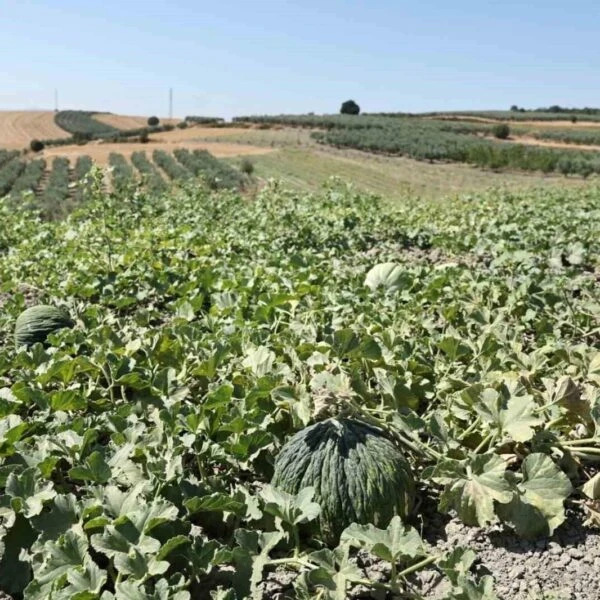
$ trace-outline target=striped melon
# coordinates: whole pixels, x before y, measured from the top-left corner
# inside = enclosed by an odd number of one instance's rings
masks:
[[[29,347],[38,342],[44,343],[48,335],[57,331],[63,328],[69,328],[73,327],[74,323],[66,312],[53,306],[45,305],[37,305],[29,308],[22,312],[16,320],[15,329],[15,344],[17,348],[24,346]]]
[[[415,485],[409,464],[403,454],[385,435],[382,431],[362,422],[348,419],[329,419],[301,430],[285,444],[276,460],[272,484],[289,493],[295,494],[304,487],[311,486],[315,488],[315,500],[321,505],[320,526],[323,539],[331,543],[336,543],[342,531],[353,522],[386,527],[394,515],[406,518],[414,503]]]

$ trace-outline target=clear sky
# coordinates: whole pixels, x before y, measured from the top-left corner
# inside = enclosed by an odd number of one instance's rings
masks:
[[[521,0],[409,0],[173,0],[45,0],[0,0],[0,109],[53,109],[55,87],[58,91],[60,108],[103,110],[126,114],[168,115],[168,88],[174,87],[174,116],[262,114],[321,112],[337,112],[342,101],[352,98],[367,112],[508,108],[512,104],[529,107],[557,104],[568,106],[600,106],[600,6],[596,0]]]

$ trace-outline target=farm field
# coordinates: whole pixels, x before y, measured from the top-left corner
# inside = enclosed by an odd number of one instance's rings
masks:
[[[51,138],[68,138],[69,134],[56,125],[54,118],[55,113],[51,111],[0,111],[0,148],[18,149],[27,147],[32,139],[36,138],[40,139]]]
[[[121,130],[135,129],[147,126],[148,117],[142,116],[136,116],[120,115],[108,113],[95,113],[94,118],[102,123]],[[174,125],[180,120],[176,119],[172,119],[164,118],[160,120],[161,124],[170,124]]]
[[[97,164],[104,166],[108,164],[108,156],[114,152],[121,153],[129,157],[133,152],[142,151],[152,151],[156,149],[171,152],[178,148],[185,148],[193,150],[207,150],[217,157],[246,156],[269,153],[270,149],[257,146],[230,144],[224,142],[212,143],[196,142],[172,142],[130,143],[90,143],[83,146],[76,145],[51,147],[46,149],[40,154],[45,157],[63,156],[73,159],[81,155],[90,155]]]
[[[135,157],[135,163],[189,176],[190,185],[163,193],[127,192],[127,180],[135,165],[114,153],[111,164],[124,178],[123,189],[107,195],[98,171],[89,200],[68,218],[47,222],[3,199],[0,264],[0,511],[3,545],[0,549],[0,591],[28,600],[82,597],[99,600],[229,598],[319,598],[327,600],[406,597],[439,600],[527,600],[551,594],[594,600],[600,593],[594,561],[600,562],[597,457],[600,453],[600,330],[599,259],[600,190],[588,181],[583,189],[502,190],[428,200],[410,193],[392,204],[333,179],[311,193],[287,189],[285,183],[271,182],[250,199],[234,191],[212,191],[186,174],[204,155],[153,153]],[[64,310],[49,330],[24,328],[24,308],[46,304]],[[65,159],[52,160],[54,194],[64,194]],[[409,470],[399,479],[377,469],[393,456]],[[314,150],[285,148],[278,151],[292,163],[302,164]],[[318,158],[352,162],[352,155],[323,152]],[[286,466],[290,451],[299,463],[290,471]]]
[[[287,186],[302,191],[317,192],[330,177],[337,176],[354,184],[358,190],[380,194],[385,201],[402,202],[408,197],[420,197],[443,200],[449,196],[481,192],[494,188],[517,191],[535,188],[558,189],[578,188],[587,185],[581,180],[556,176],[516,173],[495,173],[459,164],[431,164],[402,157],[391,157],[375,156],[355,151],[334,151],[326,148],[320,149],[289,144],[272,153],[252,157],[256,175],[265,179],[272,178],[281,179]],[[266,137],[263,132],[258,132],[264,141]]]

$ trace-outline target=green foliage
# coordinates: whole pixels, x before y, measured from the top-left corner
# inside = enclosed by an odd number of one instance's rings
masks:
[[[135,181],[133,169],[122,154],[112,152],[109,155],[109,164],[112,170],[112,182],[114,189],[118,192],[123,192],[131,188]]]
[[[295,533],[319,525],[313,489],[287,495],[266,486],[285,441],[310,424],[317,398],[338,399],[375,419],[408,458],[422,490],[440,499],[440,511],[454,511],[471,523],[494,522],[528,536],[546,536],[559,525],[575,488],[595,496],[597,483],[589,483],[588,466],[600,454],[600,355],[598,351],[599,292],[597,282],[600,191],[591,185],[578,192],[493,193],[432,203],[408,199],[394,207],[334,182],[318,193],[303,196],[271,182],[250,201],[236,192],[211,193],[203,186],[187,185],[159,197],[140,189],[103,195],[100,181],[92,176],[90,199],[65,220],[48,222],[8,201],[0,202],[0,287],[5,295],[0,313],[0,589],[24,598],[189,599],[212,593],[219,598],[260,598],[260,582],[278,565],[298,570],[293,592],[299,598],[341,599],[358,583],[390,597],[405,592],[407,576],[426,565],[435,565],[447,579],[450,598],[492,599],[491,579],[472,576],[473,552],[459,549],[443,555],[394,518],[385,528],[351,525],[334,548]],[[11,340],[15,322],[27,302],[21,285],[42,291],[44,301],[67,307],[78,327],[50,335],[47,346],[17,350]],[[354,558],[359,547],[390,563],[390,576],[380,582],[368,581]]]
[[[191,171],[175,159],[172,154],[161,150],[154,150],[153,155],[153,159],[157,166],[159,166],[167,175],[171,180],[178,181],[184,181],[192,179],[194,176],[193,172]]]
[[[206,150],[195,150],[192,152],[186,149],[176,149],[173,154],[180,164],[196,176],[203,178],[211,189],[217,189],[238,188],[242,186],[243,182],[240,172],[226,163],[217,159]]]
[[[493,135],[497,138],[503,140],[507,139],[510,135],[510,128],[507,124],[503,123],[494,126],[493,131]]]
[[[87,155],[78,156],[74,169],[74,180],[76,184],[75,193],[74,191],[75,200],[79,203],[85,201],[90,193],[91,187],[88,176],[93,166],[93,160]]]
[[[249,159],[248,158],[244,158],[241,162],[240,167],[240,171],[246,175],[251,176],[254,172],[254,166],[253,162]]]
[[[152,193],[163,193],[168,187],[164,180],[154,165],[147,159],[145,152],[134,152],[131,157],[132,164],[137,168],[141,175],[145,184]]]
[[[45,212],[48,217],[64,215],[67,210],[67,201],[70,196],[69,182],[70,178],[69,171],[69,160],[64,157],[55,157],[52,163],[52,167],[47,184],[41,196],[41,202]]]
[[[25,169],[26,163],[23,161],[18,159],[18,152],[11,153],[7,151],[3,154],[1,154],[3,151],[0,150],[0,173],[0,197],[1,197],[9,193],[13,186]]]
[[[198,124],[207,126],[216,125],[224,122],[224,118],[215,117],[195,116],[186,116],[184,122]]]
[[[15,199],[20,199],[23,193],[34,192],[40,183],[46,167],[46,161],[43,159],[38,159],[28,162],[18,178],[15,180],[11,190],[11,196]]]
[[[37,139],[33,139],[30,143],[30,149],[34,152],[39,152],[43,150],[44,148],[44,143],[41,141]]]
[[[120,132],[117,128],[101,122],[93,118],[97,111],[64,110],[55,113],[54,120],[59,127],[72,134],[76,137],[76,141],[89,140],[96,136],[102,136]]]
[[[347,101],[343,102],[340,109],[340,113],[346,115],[358,115],[360,112],[360,108],[358,104],[352,100]]]
[[[569,173],[587,176],[593,173],[600,173],[600,152],[580,151],[571,149],[545,148],[520,144],[503,144],[483,136],[493,136],[498,124],[417,118],[401,114],[397,115],[362,115],[359,119],[346,115],[331,115],[247,116],[234,118],[234,122],[263,124],[267,126],[278,124],[295,127],[318,129],[313,135],[319,142],[342,148],[352,148],[369,152],[409,156],[418,160],[437,161],[456,161],[494,169],[518,169],[548,172],[562,172],[565,162],[569,163]],[[575,131],[571,129],[560,133],[530,131],[531,135],[544,139],[558,139],[563,135],[566,142],[593,143],[598,137],[597,133],[584,130]]]
[[[152,116],[148,118],[147,123],[149,127],[155,127],[159,125],[161,123],[160,122],[159,118],[155,116]]]

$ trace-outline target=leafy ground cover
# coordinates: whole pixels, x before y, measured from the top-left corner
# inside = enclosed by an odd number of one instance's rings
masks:
[[[271,583],[277,578],[276,593],[289,598],[420,597],[426,592],[418,573],[433,571],[446,582],[436,598],[495,598],[493,576],[474,572],[476,554],[465,548],[441,548],[428,538],[432,522],[454,516],[470,527],[493,526],[520,539],[544,540],[565,527],[566,509],[597,522],[600,485],[593,466],[600,453],[599,251],[600,191],[501,193],[436,202],[408,201],[394,208],[334,181],[316,195],[288,192],[274,181],[252,199],[186,184],[165,196],[134,193],[105,195],[96,179],[89,202],[62,222],[45,223],[29,212],[0,204],[0,259],[0,521],[0,590],[24,598],[159,599],[275,597]],[[418,482],[419,501],[408,523],[394,519],[386,529],[353,525],[331,546],[307,532],[320,515],[309,488],[292,497],[269,486],[274,460],[285,441],[309,423],[324,406],[382,425],[408,455]],[[48,345],[16,350],[11,340],[16,316],[32,302],[66,308],[77,324],[52,336]]]

